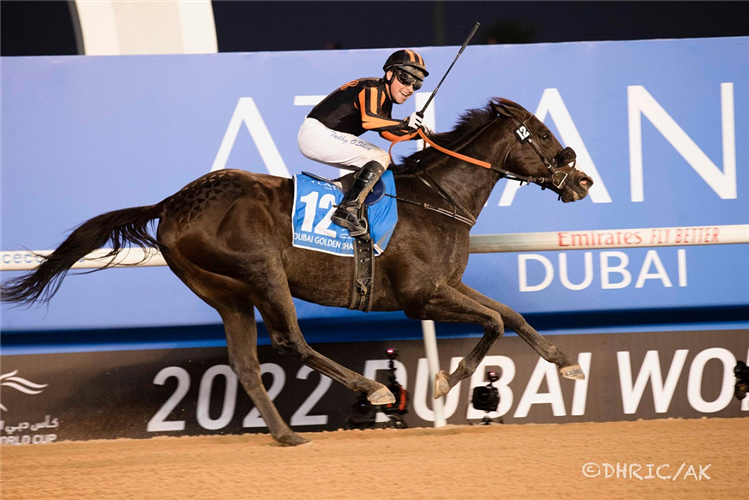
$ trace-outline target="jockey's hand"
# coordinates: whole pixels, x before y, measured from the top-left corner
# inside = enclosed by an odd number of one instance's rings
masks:
[[[420,111],[416,111],[408,117],[407,128],[416,131],[421,127],[423,119],[423,115]]]

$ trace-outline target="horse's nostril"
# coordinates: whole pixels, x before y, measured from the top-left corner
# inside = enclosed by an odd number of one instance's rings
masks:
[[[593,183],[592,179],[585,177],[584,177],[580,179],[579,184],[583,187],[590,187]]]

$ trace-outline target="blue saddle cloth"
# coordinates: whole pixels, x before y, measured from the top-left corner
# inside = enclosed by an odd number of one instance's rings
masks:
[[[354,256],[353,244],[354,240],[349,234],[348,230],[331,222],[330,217],[344,196],[336,185],[303,174],[294,176],[295,197],[292,212],[293,234],[293,246],[343,256]],[[383,187],[376,187],[373,191],[384,191],[378,200],[368,207],[369,231],[374,243],[375,256],[384,252],[391,237],[397,222],[397,204],[395,198],[395,183],[391,171],[386,171],[377,184]]]

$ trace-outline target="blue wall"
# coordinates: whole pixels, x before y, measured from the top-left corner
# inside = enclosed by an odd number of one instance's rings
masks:
[[[332,177],[333,169],[312,163],[300,154],[295,142],[298,128],[311,106],[309,101],[359,76],[378,76],[389,49],[271,53],[154,56],[2,58],[2,250],[51,249],[61,242],[69,228],[108,210],[157,203],[215,165],[283,175],[308,170]],[[552,193],[530,186],[515,192],[515,183],[499,183],[472,234],[739,224],[749,224],[749,38],[548,44],[513,46],[469,46],[431,104],[433,129],[448,131],[463,111],[483,106],[492,96],[507,97],[539,115],[563,142],[578,151],[579,166],[597,180],[589,199],[562,206]],[[592,259],[592,282],[576,291],[562,283],[560,253],[472,255],[464,282],[524,313],[543,319],[566,313],[618,314],[625,318],[630,311],[730,310],[729,318],[745,319],[749,298],[749,245],[619,250],[615,253],[566,251],[568,281],[581,284],[586,276],[585,259]],[[166,268],[113,269],[84,276],[70,275],[48,307],[25,309],[2,307],[2,330],[8,332],[149,328],[217,324],[218,314],[198,299]],[[299,302],[299,317],[304,321],[326,321],[402,319],[402,314],[366,315]],[[455,56],[456,47],[419,48],[432,74],[420,94],[423,103]],[[413,99],[393,112],[401,118],[417,109]],[[543,259],[552,265],[554,276],[547,287],[538,287],[548,275]],[[232,119],[250,123],[253,136],[244,124],[232,135]],[[396,146],[396,154],[408,155],[416,144]],[[520,281],[521,261],[527,272],[525,292]],[[374,133],[364,137],[385,146]],[[265,127],[272,141],[259,138]],[[609,285],[601,280],[608,266]],[[3,271],[2,279],[18,275]]]

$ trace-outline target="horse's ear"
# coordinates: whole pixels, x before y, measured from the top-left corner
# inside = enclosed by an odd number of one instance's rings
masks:
[[[496,98],[492,100],[491,104],[494,110],[501,116],[509,117],[513,117],[514,115],[511,109],[518,106],[515,103],[507,99],[503,98]]]

